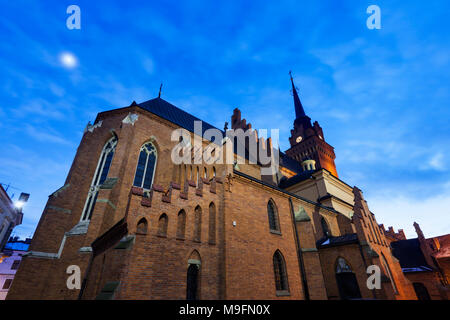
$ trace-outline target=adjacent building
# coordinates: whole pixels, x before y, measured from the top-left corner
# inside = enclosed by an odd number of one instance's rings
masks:
[[[419,225],[420,224],[414,223],[418,238],[406,239],[401,229],[396,234],[390,226],[389,230],[392,242],[390,243],[394,256],[399,260],[402,270],[405,275],[412,283],[419,300],[447,300],[450,296],[450,289],[449,285],[450,275],[450,234],[426,239]]]
[[[18,269],[23,255],[28,249],[31,239],[20,240],[16,237],[9,240],[4,247],[3,251],[0,255],[0,300],[4,300],[6,298],[9,288],[10,288],[15,276],[15,274]]]
[[[15,226],[20,225],[22,222],[23,216],[22,209],[15,206],[8,194],[0,183],[0,253],[9,239],[11,233]],[[21,193],[21,196],[25,201],[28,200],[28,194]]]

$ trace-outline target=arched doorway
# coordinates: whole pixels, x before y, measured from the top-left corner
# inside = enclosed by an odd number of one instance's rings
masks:
[[[361,298],[361,293],[357,281],[356,277],[346,260],[340,257],[337,261],[336,266],[336,279],[341,299],[345,300],[350,299],[356,299]]]
[[[187,271],[187,288],[186,299],[189,300],[197,300],[198,298],[197,291],[198,293],[198,276],[199,270],[198,265],[194,264],[190,264]]]
[[[427,288],[422,283],[414,282],[413,285],[414,289],[418,299],[421,300],[431,300]]]
[[[200,300],[200,268],[202,263],[200,255],[197,250],[193,250],[188,259],[187,279],[186,288],[186,300]]]

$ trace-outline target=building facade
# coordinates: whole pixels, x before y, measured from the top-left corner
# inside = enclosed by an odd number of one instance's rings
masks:
[[[359,188],[350,186],[338,178],[334,149],[325,139],[322,128],[306,115],[291,77],[296,117],[290,139],[291,147],[285,153],[273,148],[271,139],[260,138],[236,108],[231,118],[231,130],[243,130],[248,135],[244,141],[229,139],[217,140],[205,135],[209,128],[225,134],[227,128],[220,130],[203,121],[200,133],[195,129],[195,122],[200,120],[159,97],[139,104],[134,102],[127,107],[99,113],[93,124],[88,124],[64,185],[50,196],[34,235],[30,248],[24,258],[8,295],[8,299],[292,299],[296,300],[357,299],[417,299],[412,284],[403,274],[399,262],[392,254],[384,229],[379,226]],[[227,163],[195,161],[199,147],[212,150],[209,155],[220,154],[235,160]],[[367,267],[377,265],[380,271],[381,288],[370,290],[367,285]],[[68,269],[74,266],[80,269],[80,290],[67,287]],[[271,173],[261,170],[268,167],[259,161],[263,152],[279,159],[279,168]],[[190,139],[172,139],[172,132],[183,128]],[[173,160],[173,151],[194,162],[177,164]],[[187,149],[177,150],[176,145],[183,145]],[[258,148],[252,149],[251,142],[255,142]],[[236,152],[243,146],[244,153]]]
[[[0,253],[8,241],[14,227],[22,223],[23,215],[22,210],[14,205],[11,199],[1,184],[0,185]]]
[[[406,239],[401,229],[396,234],[390,226],[389,230],[392,250],[394,255],[399,261],[403,272],[407,279],[411,281],[417,296],[419,300],[448,300],[450,296],[450,288],[449,284],[450,276],[450,234],[426,239],[418,223],[413,223],[418,237],[411,239]]]
[[[31,239],[21,240],[17,238],[10,239],[4,247],[3,251],[0,256],[0,300],[5,300],[9,289],[14,279],[16,271],[18,270],[23,255],[28,249]]]

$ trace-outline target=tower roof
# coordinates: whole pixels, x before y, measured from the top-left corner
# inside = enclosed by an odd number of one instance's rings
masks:
[[[293,93],[295,110],[296,115],[296,119],[303,117],[307,116],[306,115],[300,100],[293,80],[292,73],[290,70],[289,73],[292,85],[292,89]]]

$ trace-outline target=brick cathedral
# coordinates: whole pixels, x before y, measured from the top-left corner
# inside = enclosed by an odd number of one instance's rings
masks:
[[[231,129],[243,129],[263,147],[279,153],[279,169],[271,175],[262,174],[260,163],[244,162],[252,156],[247,152],[243,163],[223,164],[173,164],[171,154],[178,141],[172,141],[171,132],[182,127],[194,138],[194,121],[200,120],[159,97],[139,104],[134,102],[129,106],[99,113],[94,123],[87,126],[64,185],[49,197],[31,244],[8,294],[8,299],[293,299],[299,300],[376,299],[417,299],[412,283],[403,274],[399,261],[393,256],[386,232],[370,210],[361,190],[339,179],[334,149],[328,142],[319,123],[307,116],[291,77],[295,114],[289,148],[285,153],[273,148],[271,139],[258,138],[258,134],[236,108],[231,118]],[[372,265],[380,266],[382,287],[370,290],[367,285],[367,268]],[[68,288],[69,266],[78,266],[80,271],[80,289]],[[203,130],[215,128],[206,122],[202,122]],[[212,143],[202,137],[203,148]],[[240,155],[232,153],[237,161]]]

